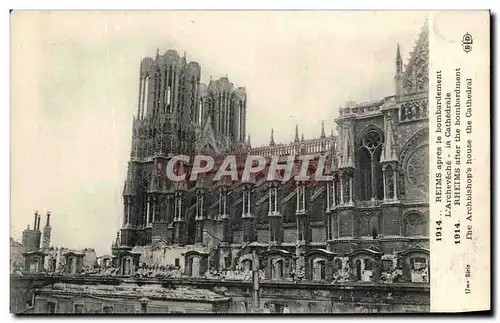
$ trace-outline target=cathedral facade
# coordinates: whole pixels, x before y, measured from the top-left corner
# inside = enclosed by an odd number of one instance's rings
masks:
[[[429,283],[428,118],[428,33],[425,27],[419,36],[408,63],[404,66],[398,45],[395,57],[394,95],[370,102],[359,103],[349,102],[339,110],[336,122],[337,135],[326,134],[323,124],[317,138],[305,140],[296,127],[294,141],[288,144],[275,143],[272,131],[269,146],[252,147],[246,131],[247,95],[244,87],[235,87],[226,76],[205,84],[200,82],[201,66],[195,62],[189,62],[172,50],[141,61],[137,114],[133,119],[132,148],[123,192],[124,208],[122,226],[112,247],[114,264],[124,275],[133,274],[143,263],[177,266],[187,277],[210,277],[212,271],[260,271],[262,280],[294,280],[299,274],[304,281],[340,281]],[[307,173],[314,177],[322,156],[326,156],[325,174],[332,176],[330,181],[269,181],[263,172],[246,182],[226,180],[215,181],[213,171],[193,181],[170,181],[165,170],[169,161],[177,155],[191,156],[191,162],[177,164],[177,171],[189,172],[195,155],[212,155],[217,169],[227,155],[235,155],[240,175],[247,155],[265,157],[267,170],[276,155],[283,159],[291,158],[295,167],[300,169],[303,155],[316,156],[309,162]]]

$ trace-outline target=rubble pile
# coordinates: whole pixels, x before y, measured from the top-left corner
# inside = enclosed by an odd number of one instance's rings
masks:
[[[18,263],[13,263],[10,269],[11,269],[10,274],[12,275],[23,276],[22,271],[23,273],[24,269],[22,265]]]
[[[204,278],[209,279],[235,280],[242,281],[252,281],[252,270],[222,270],[220,271],[216,269],[212,268],[205,274]],[[259,270],[259,276],[260,280],[264,280],[264,272],[261,270]]]
[[[305,270],[302,268],[297,269],[293,270],[290,274],[292,281],[297,282],[298,282],[302,281],[305,277]]]
[[[248,270],[244,271],[238,270],[227,270],[222,272],[221,278],[227,280],[233,280],[248,281],[252,280],[252,272]]]
[[[332,283],[339,283],[348,282],[350,279],[350,274],[348,270],[346,269],[340,269],[333,274],[333,279]]]
[[[156,265],[152,266],[144,264],[137,269],[134,278],[140,279],[147,278],[155,278],[159,279],[174,278],[180,278],[182,275],[181,271],[177,267],[169,265],[165,266],[161,265]]]
[[[381,282],[389,284],[394,282],[398,282],[398,280],[403,276],[403,272],[400,268],[396,268],[390,271],[385,271],[381,273]]]

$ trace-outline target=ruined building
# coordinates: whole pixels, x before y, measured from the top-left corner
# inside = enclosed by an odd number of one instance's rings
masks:
[[[66,253],[64,274],[45,278],[16,277],[18,296],[10,307],[15,308],[25,304],[24,291],[31,285],[39,287],[34,293],[33,313],[239,313],[258,312],[305,313],[409,312],[430,311],[429,279],[428,118],[428,31],[424,26],[405,66],[398,46],[395,54],[393,95],[370,102],[349,102],[339,109],[335,125],[338,134],[327,135],[323,123],[316,139],[306,139],[300,135],[298,126],[290,126],[294,141],[284,144],[277,142],[272,131],[268,146],[252,147],[246,130],[247,98],[245,87],[235,87],[226,76],[203,85],[200,80],[201,66],[172,50],[140,62],[138,106],[132,127],[132,149],[123,191],[124,211],[120,230],[112,243],[112,255],[102,255],[100,268],[82,274],[80,269],[85,259],[81,253]],[[234,180],[226,176],[220,181],[213,180],[215,172],[229,155],[235,155],[239,179],[244,168],[247,154],[266,158],[266,168],[246,181]],[[315,155],[306,168],[313,181],[268,181],[266,176],[274,157],[280,156],[279,163],[292,159],[294,170],[301,169],[301,155]],[[195,155],[212,155],[216,163],[213,171],[199,175],[196,181],[170,181],[166,174],[167,163],[177,155],[188,155],[191,161],[175,163],[174,173],[190,173]],[[25,244],[39,246],[41,236],[38,223],[33,232],[27,232]],[[324,173],[333,177],[327,181],[315,180],[324,165]]]
[[[204,276],[210,267],[219,270],[257,267],[265,272],[265,279],[287,280],[294,271],[303,270],[307,280],[333,280],[336,275],[347,275],[349,281],[377,281],[397,270],[403,271],[402,280],[409,282],[429,282],[428,186],[428,33],[425,27],[419,36],[408,63],[404,65],[398,45],[395,57],[394,95],[370,102],[357,103],[351,102],[340,108],[336,122],[337,136],[326,135],[323,124],[318,139],[301,139],[296,126],[294,141],[288,144],[277,144],[272,133],[269,145],[264,147],[251,147],[249,134],[246,141],[246,122],[247,100],[245,88],[234,86],[226,76],[203,85],[200,81],[200,65],[195,62],[189,62],[172,50],[141,61],[140,68],[138,111],[133,122],[132,148],[123,194],[124,204],[123,225],[113,247],[116,265],[125,273],[131,273],[143,262],[179,266],[189,276]],[[237,156],[239,174],[243,165],[240,161],[248,155],[266,156],[269,165],[272,156],[327,155],[326,172],[335,178],[329,182],[268,181],[262,173],[249,182],[229,181],[213,181],[211,176],[200,176],[196,182],[189,181],[173,182],[167,179],[165,168],[171,157],[181,154],[191,156],[191,162],[196,154],[214,155],[217,167],[229,153]],[[176,170],[189,172],[191,163],[181,163]],[[313,174],[319,163],[317,158],[310,163],[309,174]]]
[[[50,212],[47,212],[46,224],[43,229],[43,237],[40,228],[41,220],[41,216],[38,211],[35,211],[33,228],[31,230],[29,224],[22,234],[22,248],[23,264],[16,264],[16,267],[22,266],[25,270],[34,273],[38,273],[44,271],[45,265],[45,260],[50,244],[51,229],[50,224]]]

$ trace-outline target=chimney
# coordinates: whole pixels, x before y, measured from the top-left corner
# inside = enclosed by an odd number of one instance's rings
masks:
[[[38,211],[35,211],[34,225],[33,230],[36,230],[38,215]]]
[[[49,211],[47,211],[47,214],[46,227],[49,227],[50,225],[50,220],[51,212]]]
[[[42,215],[38,214],[37,219],[37,225],[36,230],[40,230],[40,226],[41,216]]]

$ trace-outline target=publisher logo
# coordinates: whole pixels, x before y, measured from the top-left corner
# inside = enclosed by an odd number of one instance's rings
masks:
[[[470,52],[472,49],[473,40],[472,36],[468,33],[466,33],[463,37],[462,41],[462,45],[463,49],[466,53]]]

